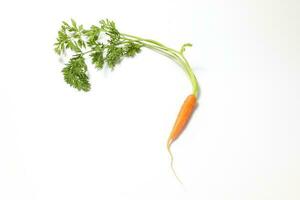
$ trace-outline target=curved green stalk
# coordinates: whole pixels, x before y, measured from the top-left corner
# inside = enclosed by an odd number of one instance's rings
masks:
[[[161,43],[151,39],[147,39],[136,36],[135,36],[128,34],[122,33],[123,39],[133,41],[138,41],[145,47],[149,48],[149,49],[158,51],[162,53],[173,60],[181,66],[187,74],[192,85],[193,89],[193,93],[197,98],[199,94],[199,85],[195,75],[187,60],[183,54],[185,45],[186,46],[190,46],[190,44],[184,44],[181,49],[181,51],[178,51],[173,49],[166,46]]]

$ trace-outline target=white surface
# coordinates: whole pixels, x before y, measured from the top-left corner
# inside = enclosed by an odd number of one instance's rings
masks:
[[[258,200],[300,200],[300,149],[299,145],[300,81],[299,1],[252,1],[217,1],[164,1],[160,0],[144,1],[90,1],[15,1],[0,2],[1,43],[0,88],[1,92],[0,107],[0,200],[93,200],[100,199],[111,200],[118,199],[139,200],[153,199]],[[182,71],[168,59],[146,50],[133,59],[127,59],[112,73],[107,70],[99,72],[91,68],[92,91],[88,93],[79,93],[65,84],[60,71],[62,67],[53,51],[53,45],[61,21],[72,18],[88,26],[104,18],[114,19],[121,31],[159,40],[168,45],[179,48],[180,44],[190,41],[194,46],[186,52],[202,87],[202,94],[198,108],[184,134],[173,146],[176,168],[185,185],[185,190],[177,183],[169,167],[169,157],[165,148],[166,139],[181,104],[191,88]]]

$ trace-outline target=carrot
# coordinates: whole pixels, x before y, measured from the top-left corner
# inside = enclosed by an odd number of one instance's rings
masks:
[[[173,164],[173,157],[172,153],[170,149],[172,143],[180,136],[188,122],[192,114],[196,107],[197,101],[196,95],[192,94],[188,96],[187,97],[184,102],[178,115],[172,130],[169,136],[167,143],[167,148],[171,158],[171,167],[174,174],[180,183],[182,184],[182,182],[177,175],[174,169]]]
[[[65,82],[80,91],[88,92],[91,88],[87,66],[85,61],[86,57],[90,57],[92,62],[95,66],[99,70],[106,66],[112,69],[126,57],[132,57],[141,51],[142,48],[147,48],[166,56],[180,65],[188,77],[192,85],[193,93],[187,97],[181,108],[167,142],[167,148],[171,157],[171,166],[174,173],[178,180],[181,182],[177,176],[173,167],[173,156],[170,149],[172,143],[180,136],[188,122],[196,106],[200,88],[196,77],[189,63],[184,54],[186,47],[192,47],[190,43],[183,44],[180,50],[176,50],[154,40],[140,37],[134,35],[123,33],[117,30],[114,22],[109,20],[101,20],[99,24],[89,29],[84,29],[82,25],[79,25],[71,18],[71,25],[64,21],[58,33],[57,42],[54,44],[55,48],[55,52],[59,55],[63,55],[66,51],[70,50],[74,53],[62,71],[63,73]],[[100,32],[109,36],[108,40],[105,44],[99,41],[99,38],[101,40]],[[96,46],[100,48],[95,48]]]
[[[190,118],[195,108],[197,100],[196,96],[194,94],[190,94],[185,100],[177,117],[176,121],[174,125],[171,133],[168,140],[168,146],[169,146],[179,137],[183,130]]]

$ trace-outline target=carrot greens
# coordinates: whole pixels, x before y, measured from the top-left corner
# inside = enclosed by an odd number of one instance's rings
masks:
[[[154,40],[147,39],[132,35],[119,32],[116,27],[114,22],[109,20],[102,20],[96,25],[92,25],[89,29],[85,29],[82,25],[78,25],[72,18],[71,23],[63,22],[59,31],[56,43],[55,44],[55,52],[59,55],[61,55],[68,51],[72,52],[73,56],[72,57],[62,70],[66,83],[79,90],[85,91],[89,91],[91,87],[89,80],[88,71],[85,58],[90,57],[92,63],[97,69],[101,69],[106,66],[112,69],[126,57],[133,57],[140,52],[143,47],[156,51],[170,58],[180,65],[188,75],[193,87],[193,94],[197,96],[198,94],[199,88],[197,80],[189,64],[184,55],[185,48],[191,46],[191,44],[184,44],[179,51],[168,47]]]
[[[91,26],[89,29],[85,29],[82,25],[78,25],[73,19],[71,23],[63,22],[58,33],[57,41],[55,44],[55,51],[58,55],[62,55],[67,51],[72,52],[72,56],[62,71],[66,83],[80,91],[89,91],[91,87],[89,79],[88,70],[86,60],[89,57],[93,65],[99,70],[106,66],[112,69],[126,57],[133,57],[140,52],[142,48],[147,48],[168,57],[180,65],[187,75],[192,85],[192,93],[186,99],[181,108],[167,142],[167,148],[171,158],[171,166],[174,173],[178,180],[181,182],[176,173],[173,166],[173,156],[170,149],[172,143],[180,136],[189,120],[196,107],[199,90],[199,86],[196,78],[187,60],[184,55],[185,49],[192,46],[190,43],[183,44],[180,50],[176,50],[154,40],[140,37],[124,33],[118,31],[113,21],[106,20],[102,20],[96,25]]]

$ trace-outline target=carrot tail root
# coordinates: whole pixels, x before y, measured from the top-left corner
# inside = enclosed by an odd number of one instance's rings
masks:
[[[170,158],[171,162],[170,160],[170,165],[173,172],[173,173],[178,181],[179,183],[183,185],[183,183],[177,174],[174,167],[174,159],[171,149],[171,143],[168,142],[167,147],[168,153],[169,151]]]

